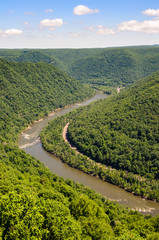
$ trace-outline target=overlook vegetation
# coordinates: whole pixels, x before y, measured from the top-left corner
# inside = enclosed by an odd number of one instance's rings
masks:
[[[159,71],[151,76],[141,81],[129,89],[125,90],[115,97],[110,97],[104,100],[79,109],[67,115],[53,121],[42,131],[41,138],[44,148],[48,151],[60,156],[64,162],[85,172],[99,177],[104,180],[117,185],[129,191],[147,198],[159,200],[159,185],[158,181],[159,173],[159,147],[158,143],[159,129],[159,98],[158,94],[159,90]],[[76,155],[73,149],[70,149],[69,145],[62,139],[61,133],[67,122],[70,122],[67,136],[72,145],[85,155]],[[90,157],[94,161],[90,161],[86,156]]]
[[[93,240],[103,239],[116,240],[129,239],[133,240],[138,239],[156,240],[159,236],[158,229],[159,217],[145,217],[139,213],[131,210],[127,210],[117,204],[105,199],[88,188],[81,185],[70,180],[65,181],[61,178],[53,174],[37,160],[21,150],[1,144],[0,149],[1,152],[0,159],[0,239],[29,239],[50,239],[55,240],[80,239],[78,240],[86,239]]]

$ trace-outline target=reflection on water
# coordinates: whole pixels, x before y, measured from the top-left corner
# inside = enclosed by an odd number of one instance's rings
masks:
[[[69,112],[78,107],[86,105],[96,100],[101,99],[108,96],[103,94],[99,93],[93,97],[83,102],[75,104],[65,108],[59,110],[54,113],[56,114],[51,114],[42,121],[36,123],[31,126],[28,130],[21,134],[19,141],[19,147],[24,149],[25,151],[38,159],[47,166],[48,166],[51,171],[56,174],[66,179],[68,178],[88,186],[97,192],[101,193],[105,197],[116,201],[121,204],[125,206],[131,207],[133,210],[137,210],[143,213],[154,215],[154,216],[159,214],[159,204],[155,202],[143,199],[125,191],[122,189],[116,186],[103,181],[96,177],[91,176],[84,173],[76,169],[72,168],[61,162],[61,160],[53,155],[48,153],[43,149],[39,138],[39,134],[45,125],[52,119],[65,114]]]

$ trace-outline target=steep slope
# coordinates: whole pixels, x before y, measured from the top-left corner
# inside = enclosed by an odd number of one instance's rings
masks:
[[[53,153],[60,157],[68,165],[79,169],[85,173],[100,177],[103,180],[112,183],[121,187],[128,191],[146,198],[159,201],[159,183],[158,179],[159,175],[159,100],[159,71],[139,82],[132,87],[124,90],[119,94],[85,107],[83,107],[64,116],[51,121],[43,130],[40,136],[43,146],[48,152]],[[72,146],[77,148],[78,153],[66,142],[64,140],[61,133],[67,124],[67,138]]]
[[[68,134],[69,138],[77,147],[81,151],[96,161],[118,169],[128,170],[128,171],[142,175],[151,176],[157,178],[159,177],[159,106],[159,72],[157,72],[138,83],[129,89],[124,91],[117,96],[92,105],[80,112],[71,122],[68,129]]]
[[[95,87],[100,88],[104,90],[103,86],[111,86],[111,87],[126,86],[129,84],[133,83],[143,77],[147,76],[156,71],[159,70],[159,46],[140,46],[138,47],[128,47],[116,48],[94,49],[57,49],[43,50],[46,54],[56,58],[62,62],[66,66],[65,70],[71,75],[76,78],[82,81],[91,83]]]
[[[36,50],[32,49],[22,50],[6,50],[0,49],[0,56],[7,59],[12,61],[23,62],[45,62],[50,63],[56,66],[70,75],[81,81],[89,83],[95,87],[106,92],[111,92],[112,88],[120,86],[126,86],[142,78],[147,76],[156,71],[159,70],[159,46],[140,46],[138,47],[132,47],[92,49],[44,49]]]
[[[11,239],[24,240],[37,239],[42,240],[46,239],[51,240],[71,240],[95,239],[116,240],[129,239],[130,235],[132,240],[138,239],[139,240],[148,239],[146,240],[158,239],[158,222],[159,218],[145,217],[137,212],[131,210],[127,210],[117,204],[105,199],[90,189],[69,180],[65,181],[61,178],[53,174],[38,161],[23,151],[18,149],[0,145],[0,195],[0,239]]]
[[[96,55],[92,57],[89,57],[75,61],[70,68],[70,72],[72,76],[76,76],[79,79],[85,81],[89,81],[92,83],[96,83],[100,84],[105,83],[116,86],[121,85],[127,84],[132,82],[136,79],[139,79],[141,76],[141,70],[139,66],[139,62],[137,57],[125,48],[121,49],[117,49],[111,49],[103,51],[101,54]]]
[[[0,87],[1,91],[0,102],[1,107],[0,112],[1,119],[0,120],[0,129],[1,135],[0,137],[1,141],[12,141],[16,137],[19,131],[30,123],[46,115],[51,111],[57,108],[62,107],[68,104],[79,101],[93,93],[88,87],[84,87],[77,81],[53,66],[49,64],[43,63],[39,63],[35,64],[31,63],[15,63],[0,59]]]
[[[133,239],[157,239],[158,235],[158,217],[144,217],[137,212],[127,210],[115,203],[109,201],[84,186],[75,183],[69,180],[65,181],[61,178],[51,173],[42,163],[11,144],[10,143],[15,141],[19,132],[30,122],[43,116],[53,109],[81,99],[87,96],[91,93],[90,89],[84,89],[83,85],[57,69],[54,66],[43,63],[34,64],[32,63],[12,63],[5,60],[0,60],[0,87],[1,91],[0,106],[0,135],[1,139],[0,148],[0,239],[15,239],[19,240],[42,239],[65,240],[100,239],[119,240],[133,235]],[[143,227],[139,228],[140,224]]]

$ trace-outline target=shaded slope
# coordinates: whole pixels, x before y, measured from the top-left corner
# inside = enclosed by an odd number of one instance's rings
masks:
[[[118,169],[127,170],[134,173],[145,175],[157,178],[159,177],[159,106],[159,72],[156,73],[140,82],[131,88],[122,92],[116,97],[104,100],[98,103],[90,105],[73,118],[73,121],[69,124],[68,133],[69,138],[80,151],[89,156],[96,161]]]
[[[84,82],[91,83],[94,87],[105,91],[107,89],[111,91],[111,87],[126,86],[158,70],[159,70],[159,46],[138,46],[140,47],[104,48],[94,49],[40,49],[14,50],[0,49],[0,56],[9,60],[21,62],[44,62],[51,63],[72,76]]]
[[[83,87],[79,82],[59,70],[52,65],[44,63],[39,63],[35,64],[31,63],[13,63],[0,59],[0,87],[1,91],[0,102],[1,107],[0,112],[1,118],[0,122],[1,140],[7,140],[11,141],[23,127],[34,121],[46,115],[51,111],[57,108],[62,107],[68,104],[79,101],[87,97],[94,92],[86,87]]]

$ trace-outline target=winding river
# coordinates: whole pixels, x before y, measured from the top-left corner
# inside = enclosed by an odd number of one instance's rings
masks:
[[[145,214],[150,214],[154,216],[159,215],[159,203],[154,202],[149,200],[142,199],[141,197],[135,196],[116,186],[103,181],[97,178],[86,174],[76,169],[72,168],[61,162],[61,160],[53,155],[46,152],[42,147],[39,137],[40,132],[46,125],[50,120],[65,114],[69,112],[78,107],[87,105],[92,102],[96,100],[101,99],[108,97],[109,96],[101,93],[97,93],[95,96],[82,102],[75,104],[69,106],[62,109],[59,109],[53,113],[41,120],[35,123],[25,131],[21,135],[19,139],[19,147],[24,149],[25,151],[38,159],[47,166],[54,173],[66,179],[68,178],[88,186],[97,192],[101,193],[104,196],[112,200],[114,200],[125,206],[127,206],[135,210],[137,210]]]

